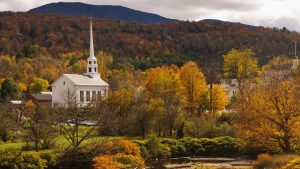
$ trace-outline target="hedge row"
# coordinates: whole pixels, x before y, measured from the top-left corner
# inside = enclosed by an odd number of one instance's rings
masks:
[[[163,139],[159,140],[158,138],[152,138],[147,141],[135,141],[140,146],[143,156],[147,159],[158,158],[162,158],[194,156],[214,156],[233,157],[238,155],[240,146],[238,142],[233,138],[225,136],[226,137],[220,137],[209,139],[211,138],[191,138],[177,139],[179,140],[173,139]]]

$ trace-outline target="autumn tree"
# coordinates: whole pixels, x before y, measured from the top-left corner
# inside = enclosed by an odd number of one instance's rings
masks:
[[[130,125],[128,125],[130,113],[131,113],[133,105],[135,104],[135,97],[133,92],[124,90],[116,90],[118,91],[114,91],[110,92],[109,96],[104,100],[103,101],[103,106],[105,106],[101,108],[106,110],[101,113],[104,113],[104,119],[103,124],[100,128],[100,130],[101,134],[110,135],[124,135],[128,134],[129,128]]]
[[[179,76],[179,72],[178,68],[174,66],[169,66],[171,67],[159,67],[148,70],[145,73],[146,77],[145,82],[145,89],[149,94],[149,96],[155,99],[156,98],[160,98],[164,103],[164,107],[166,115],[164,120],[166,125],[165,127],[168,129],[168,135],[170,138],[173,134],[173,131],[175,127],[176,122],[178,122],[179,115],[182,111],[182,102],[183,104],[182,95],[182,89]]]
[[[212,101],[213,95],[213,88],[214,84],[218,84],[221,77],[222,76],[220,72],[221,72],[221,67],[219,62],[211,60],[213,61],[209,61],[204,67],[204,72],[206,79],[207,82],[209,87],[209,103],[208,107],[209,106],[206,110],[214,111],[213,110],[213,99]],[[203,96],[206,94],[204,93],[201,95]]]
[[[198,109],[201,97],[200,98],[201,93],[205,91],[207,87],[206,86],[205,78],[204,75],[195,62],[189,62],[185,63],[180,69],[180,79],[184,89],[184,93],[186,101],[186,107],[187,111],[191,114],[195,114]]]
[[[110,73],[110,68],[108,68],[112,65],[113,61],[113,56],[110,54],[106,53],[102,51],[99,51],[96,56],[96,57],[98,61],[98,71],[101,72],[102,78],[107,79],[107,77],[108,77]]]
[[[242,93],[244,82],[245,84],[245,80],[250,79],[251,79],[257,76],[259,70],[257,61],[255,57],[255,53],[250,49],[240,50],[232,49],[232,50],[227,53],[227,54],[223,56],[224,60],[223,70],[224,72],[224,76],[227,78],[233,78],[238,80],[240,93],[241,91]]]
[[[50,107],[46,107],[35,103],[30,100],[27,100],[21,108],[20,111],[21,109],[22,118],[26,120],[27,127],[26,128],[29,132],[29,141],[33,141],[35,146],[35,150],[38,151],[40,146],[41,147],[47,149],[51,147],[54,139],[58,134],[56,126],[57,126],[56,121],[54,117]]]
[[[244,138],[249,139],[253,139],[257,143],[272,149],[272,148],[279,147],[284,153],[290,153],[295,142],[295,139],[299,137],[298,127],[300,118],[299,95],[298,88],[293,81],[286,81],[273,84],[268,85],[257,86],[246,93],[245,98],[241,98],[238,102],[236,109],[238,111],[236,125]]]
[[[48,91],[49,84],[47,80],[40,78],[34,78],[34,80],[31,84],[30,87],[30,91],[34,93],[45,92],[43,91]]]
[[[208,100],[210,100],[210,109],[214,112],[221,110],[222,110],[227,106],[229,102],[228,97],[226,93],[223,88],[223,86],[218,84],[219,85],[214,85],[211,90],[211,93],[209,97],[212,97]]]

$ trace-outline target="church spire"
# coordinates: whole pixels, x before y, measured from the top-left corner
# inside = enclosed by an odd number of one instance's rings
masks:
[[[95,58],[94,53],[93,36],[92,20],[90,17],[90,55],[87,60],[87,72],[86,74],[92,78],[98,79],[99,77],[100,79],[100,74],[98,72],[98,66],[96,56]]]
[[[92,18],[90,18],[90,54],[89,58],[94,58],[95,56],[94,57],[94,52],[93,37],[93,33],[92,22]]]

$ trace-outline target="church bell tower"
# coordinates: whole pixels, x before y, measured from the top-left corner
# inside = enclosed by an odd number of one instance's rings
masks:
[[[92,19],[90,19],[90,55],[87,60],[87,71],[86,75],[90,76],[91,78],[98,79],[100,78],[100,73],[98,73],[98,66],[96,56],[95,58],[94,53],[93,36]]]

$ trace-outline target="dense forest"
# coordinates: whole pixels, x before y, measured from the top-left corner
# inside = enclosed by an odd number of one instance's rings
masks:
[[[285,28],[280,29],[274,28],[255,27],[238,23],[234,23],[211,20],[205,20],[197,22],[181,21],[171,23],[153,24],[142,24],[130,23],[119,21],[111,21],[98,19],[94,19],[94,30],[95,46],[96,50],[102,50],[113,55],[115,63],[121,63],[128,62],[138,69],[145,69],[151,67],[160,66],[164,64],[175,64],[180,66],[188,60],[195,60],[201,67],[213,60],[221,63],[223,55],[233,48],[241,49],[244,48],[250,48],[255,52],[260,65],[265,64],[272,56],[283,55],[291,56],[293,52],[293,43],[300,38],[299,34],[295,32],[291,32]],[[24,13],[2,12],[0,15],[0,54],[14,55],[18,58],[23,57],[27,57],[48,56],[58,58],[61,54],[75,51],[82,52],[87,52],[89,44],[88,19],[84,17],[78,17]]]

